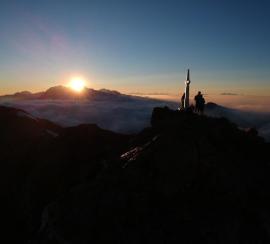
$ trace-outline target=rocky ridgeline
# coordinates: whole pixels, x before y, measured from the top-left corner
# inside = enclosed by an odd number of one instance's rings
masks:
[[[86,125],[70,128],[62,128],[47,121],[35,120],[31,122],[37,132],[20,134],[20,128],[24,128],[33,118],[26,116],[17,117],[17,111],[8,115],[0,109],[0,132],[2,136],[0,142],[3,152],[1,176],[3,182],[1,186],[6,205],[2,210],[1,219],[7,228],[6,235],[9,239],[21,243],[41,244],[54,243],[121,243],[215,243],[266,243],[270,241],[269,175],[270,171],[268,154],[270,147],[263,139],[257,136],[255,130],[245,131],[239,130],[236,125],[223,118],[211,118],[190,113],[175,111],[165,108],[154,108],[152,116],[152,126],[133,136],[126,136],[103,130],[94,125]],[[9,115],[9,123],[3,122]],[[26,145],[18,146],[24,140]]]

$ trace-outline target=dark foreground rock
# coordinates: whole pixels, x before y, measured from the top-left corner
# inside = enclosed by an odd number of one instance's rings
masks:
[[[49,121],[35,118],[29,114],[21,110],[0,106],[0,161],[1,165],[0,178],[1,206],[0,213],[3,232],[0,236],[1,240],[12,243],[27,243],[40,228],[42,217],[42,213],[47,205],[75,186],[92,180],[105,168],[113,167],[113,161],[118,158],[120,154],[126,150],[130,136],[123,135],[104,130],[94,125],[82,125],[75,127],[63,128]]]
[[[155,108],[152,117],[152,127],[146,129],[136,136],[129,137],[102,130],[94,125],[86,125],[65,129],[56,127],[58,136],[52,133],[43,138],[42,131],[47,130],[48,122],[42,122],[41,131],[34,134],[34,143],[29,147],[30,153],[25,149],[16,156],[16,163],[4,170],[13,173],[12,177],[5,178],[6,183],[15,189],[13,193],[6,192],[6,201],[12,205],[15,212],[8,212],[7,220],[11,222],[8,233],[20,243],[42,244],[53,243],[69,243],[73,244],[96,243],[117,243],[121,244],[156,243],[269,243],[270,215],[269,145],[254,133],[239,130],[237,126],[224,119],[218,119],[170,110],[166,108]],[[6,157],[4,165],[13,163]],[[28,163],[22,163],[22,158],[27,159]],[[55,128],[50,123],[50,129]],[[16,153],[9,155],[15,157]]]

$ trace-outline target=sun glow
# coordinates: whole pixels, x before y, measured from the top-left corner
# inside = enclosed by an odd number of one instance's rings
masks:
[[[75,91],[77,92],[81,92],[85,87],[85,83],[84,79],[80,78],[73,78],[70,82],[69,87]]]

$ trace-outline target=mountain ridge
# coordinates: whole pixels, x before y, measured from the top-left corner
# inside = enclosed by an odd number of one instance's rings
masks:
[[[192,242],[209,243],[227,243],[233,240],[241,243],[268,242],[270,238],[266,229],[270,222],[270,210],[268,206],[270,180],[268,176],[270,171],[268,154],[270,145],[254,132],[239,130],[237,126],[224,118],[215,118],[171,110],[167,108],[155,108],[152,113],[151,126],[134,135],[123,135],[101,129],[95,125],[83,125],[67,128],[59,127],[53,123],[28,116],[17,116],[21,110],[0,107],[0,148],[2,164],[0,189],[5,198],[4,205],[1,209],[1,220],[7,230],[1,238],[22,243],[40,244],[49,243],[100,243],[106,241],[121,243],[188,243]],[[59,136],[43,132],[49,129]],[[26,124],[29,129],[37,132],[25,131]]]
[[[49,119],[63,126],[71,126],[78,125],[82,123],[95,123],[106,129],[112,130],[123,133],[136,133],[140,130],[149,125],[150,121],[151,113],[153,107],[162,106],[166,105],[172,108],[177,108],[179,103],[158,100],[154,100],[150,98],[122,94],[117,91],[113,91],[106,89],[97,90],[86,88],[79,93],[67,87],[61,86],[56,86],[48,89],[44,92],[32,94],[28,92],[15,93],[14,95],[5,96],[0,97],[0,103],[7,106],[20,108],[40,118]],[[214,117],[225,117],[236,123],[240,127],[244,129],[253,127],[259,131],[260,135],[270,141],[270,113],[260,113],[243,111],[231,108],[225,107],[209,101],[205,107],[205,114]]]
[[[42,92],[38,92],[34,93],[27,91],[17,92],[13,94],[5,95],[0,96],[0,99],[4,99],[4,98],[24,100],[43,99],[41,100],[48,99],[58,100],[65,99],[72,99],[85,99],[102,98],[102,96],[107,97],[123,97],[121,98],[127,97],[131,97],[133,96],[126,95],[114,90],[102,89],[97,90],[90,88],[85,87],[81,92],[77,92],[66,86],[60,85],[56,86],[53,86]]]

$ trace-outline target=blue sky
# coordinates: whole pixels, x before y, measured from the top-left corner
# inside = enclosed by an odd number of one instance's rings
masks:
[[[270,27],[270,2],[266,0],[252,1],[226,1],[194,0],[178,1],[168,0],[159,1],[99,0],[95,1],[73,0],[62,1],[58,0],[17,0],[0,0],[0,94],[22,90],[42,90],[54,85],[67,83],[72,76],[77,75],[85,77],[90,87],[114,89],[126,92],[154,92],[177,93],[183,84],[186,69],[190,67],[193,88],[216,94],[223,92],[230,92],[255,95],[267,95],[270,91]]]

